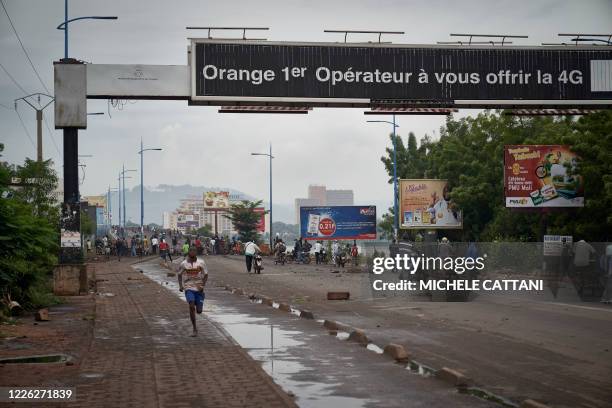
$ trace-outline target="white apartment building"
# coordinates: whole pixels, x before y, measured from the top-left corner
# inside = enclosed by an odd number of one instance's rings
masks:
[[[315,206],[350,206],[354,205],[354,195],[353,190],[343,190],[341,189],[329,190],[323,185],[310,185],[308,188],[308,198],[295,198],[295,219],[297,224],[300,225],[300,207]]]

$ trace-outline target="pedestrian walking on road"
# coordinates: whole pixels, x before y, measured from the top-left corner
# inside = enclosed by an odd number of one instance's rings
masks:
[[[315,259],[315,263],[318,264],[322,263],[321,255],[323,248],[321,241],[317,241],[314,246]]]
[[[115,245],[116,253],[118,257],[118,260],[120,263],[121,259],[122,252],[123,250],[122,239],[118,237],[115,242]]]
[[[190,249],[190,245],[188,240],[186,240],[183,245],[182,248],[182,252],[184,257],[187,257],[189,249]]]
[[[151,243],[152,249],[153,254],[157,254],[158,249],[158,245],[159,241],[156,235],[151,239]]]
[[[356,240],[355,239],[351,248],[350,253],[352,258],[353,264],[353,266],[358,266],[359,254],[358,248],[356,244]]]
[[[190,318],[193,328],[192,337],[197,336],[196,313],[201,314],[203,310],[203,305],[205,297],[204,288],[208,278],[208,271],[205,262],[197,257],[197,249],[193,246],[189,248],[187,258],[181,262],[178,273],[179,290],[185,293],[185,297],[189,305],[189,310]]]
[[[247,271],[249,273],[251,272],[252,264],[254,255],[259,252],[260,252],[260,248],[252,241],[250,241],[245,244],[245,256]]]

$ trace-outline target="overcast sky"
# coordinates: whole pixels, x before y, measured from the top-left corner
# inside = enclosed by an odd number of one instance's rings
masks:
[[[139,168],[138,142],[142,136],[147,147],[162,147],[164,152],[147,152],[145,163],[145,185],[182,184],[231,187],[256,197],[266,198],[268,190],[267,162],[261,157],[251,157],[249,152],[264,151],[271,141],[276,158],[274,164],[275,201],[292,205],[294,198],[304,196],[309,184],[325,184],[329,187],[354,189],[357,202],[392,202],[392,189],[379,159],[389,142],[390,125],[366,124],[362,109],[316,109],[308,115],[254,115],[220,114],[212,107],[188,107],[185,101],[138,101],[101,116],[89,116],[88,130],[80,132],[79,153],[95,155],[82,161],[87,164],[85,181],[81,188],[82,195],[102,193],[110,185],[115,186],[118,172],[124,162],[128,168]],[[612,31],[612,0],[444,1],[331,1],[300,1],[104,0],[71,0],[70,17],[94,15],[117,15],[118,21],[81,21],[70,25],[70,56],[93,63],[186,64],[187,36],[198,36],[196,32],[184,30],[187,25],[216,26],[268,26],[271,30],[264,35],[271,40],[341,41],[342,34],[324,34],[323,29],[405,30],[405,35],[387,38],[397,43],[431,43],[449,39],[450,32],[521,34],[530,35],[518,44],[536,44],[559,41],[557,32],[608,33]],[[52,92],[52,61],[63,56],[63,32],[55,28],[63,19],[63,0],[2,0],[47,88]],[[26,156],[36,158],[35,149],[23,130],[13,107],[13,100],[24,95],[0,69],[0,123],[0,140],[6,144],[4,160],[21,163]],[[45,92],[21,49],[4,13],[0,9],[0,62],[27,92]],[[399,117],[400,134],[404,136],[411,130],[419,137],[426,133],[437,134],[443,117]],[[52,130],[57,147],[44,126],[44,156],[53,158],[61,174],[62,132]],[[36,132],[34,111],[21,102],[18,108],[34,141]],[[107,101],[89,100],[88,112],[107,111]],[[53,128],[53,105],[46,110],[49,125]],[[377,40],[373,37],[361,35],[348,40]],[[128,186],[139,184],[138,176],[128,182]],[[466,109],[459,116],[475,113]]]

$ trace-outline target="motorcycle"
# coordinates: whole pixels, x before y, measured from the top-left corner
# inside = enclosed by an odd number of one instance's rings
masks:
[[[335,262],[337,267],[342,267],[343,269],[347,261],[347,257],[345,253],[343,252],[342,252],[335,256]]]
[[[260,274],[263,269],[263,260],[260,254],[256,254],[254,257],[254,273],[256,274]]]
[[[278,254],[277,255],[275,260],[275,264],[280,264],[284,265],[286,261],[286,255],[284,251],[280,251],[276,253]]]

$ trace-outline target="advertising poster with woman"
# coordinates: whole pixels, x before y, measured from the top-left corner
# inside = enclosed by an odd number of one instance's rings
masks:
[[[462,214],[455,203],[450,199],[450,190],[447,180],[431,179],[402,179],[400,182],[400,227],[406,229],[437,229],[441,228],[456,229],[462,229]]]
[[[504,174],[506,207],[584,207],[584,179],[578,172],[579,157],[567,146],[557,145],[507,145],[504,150]]]

